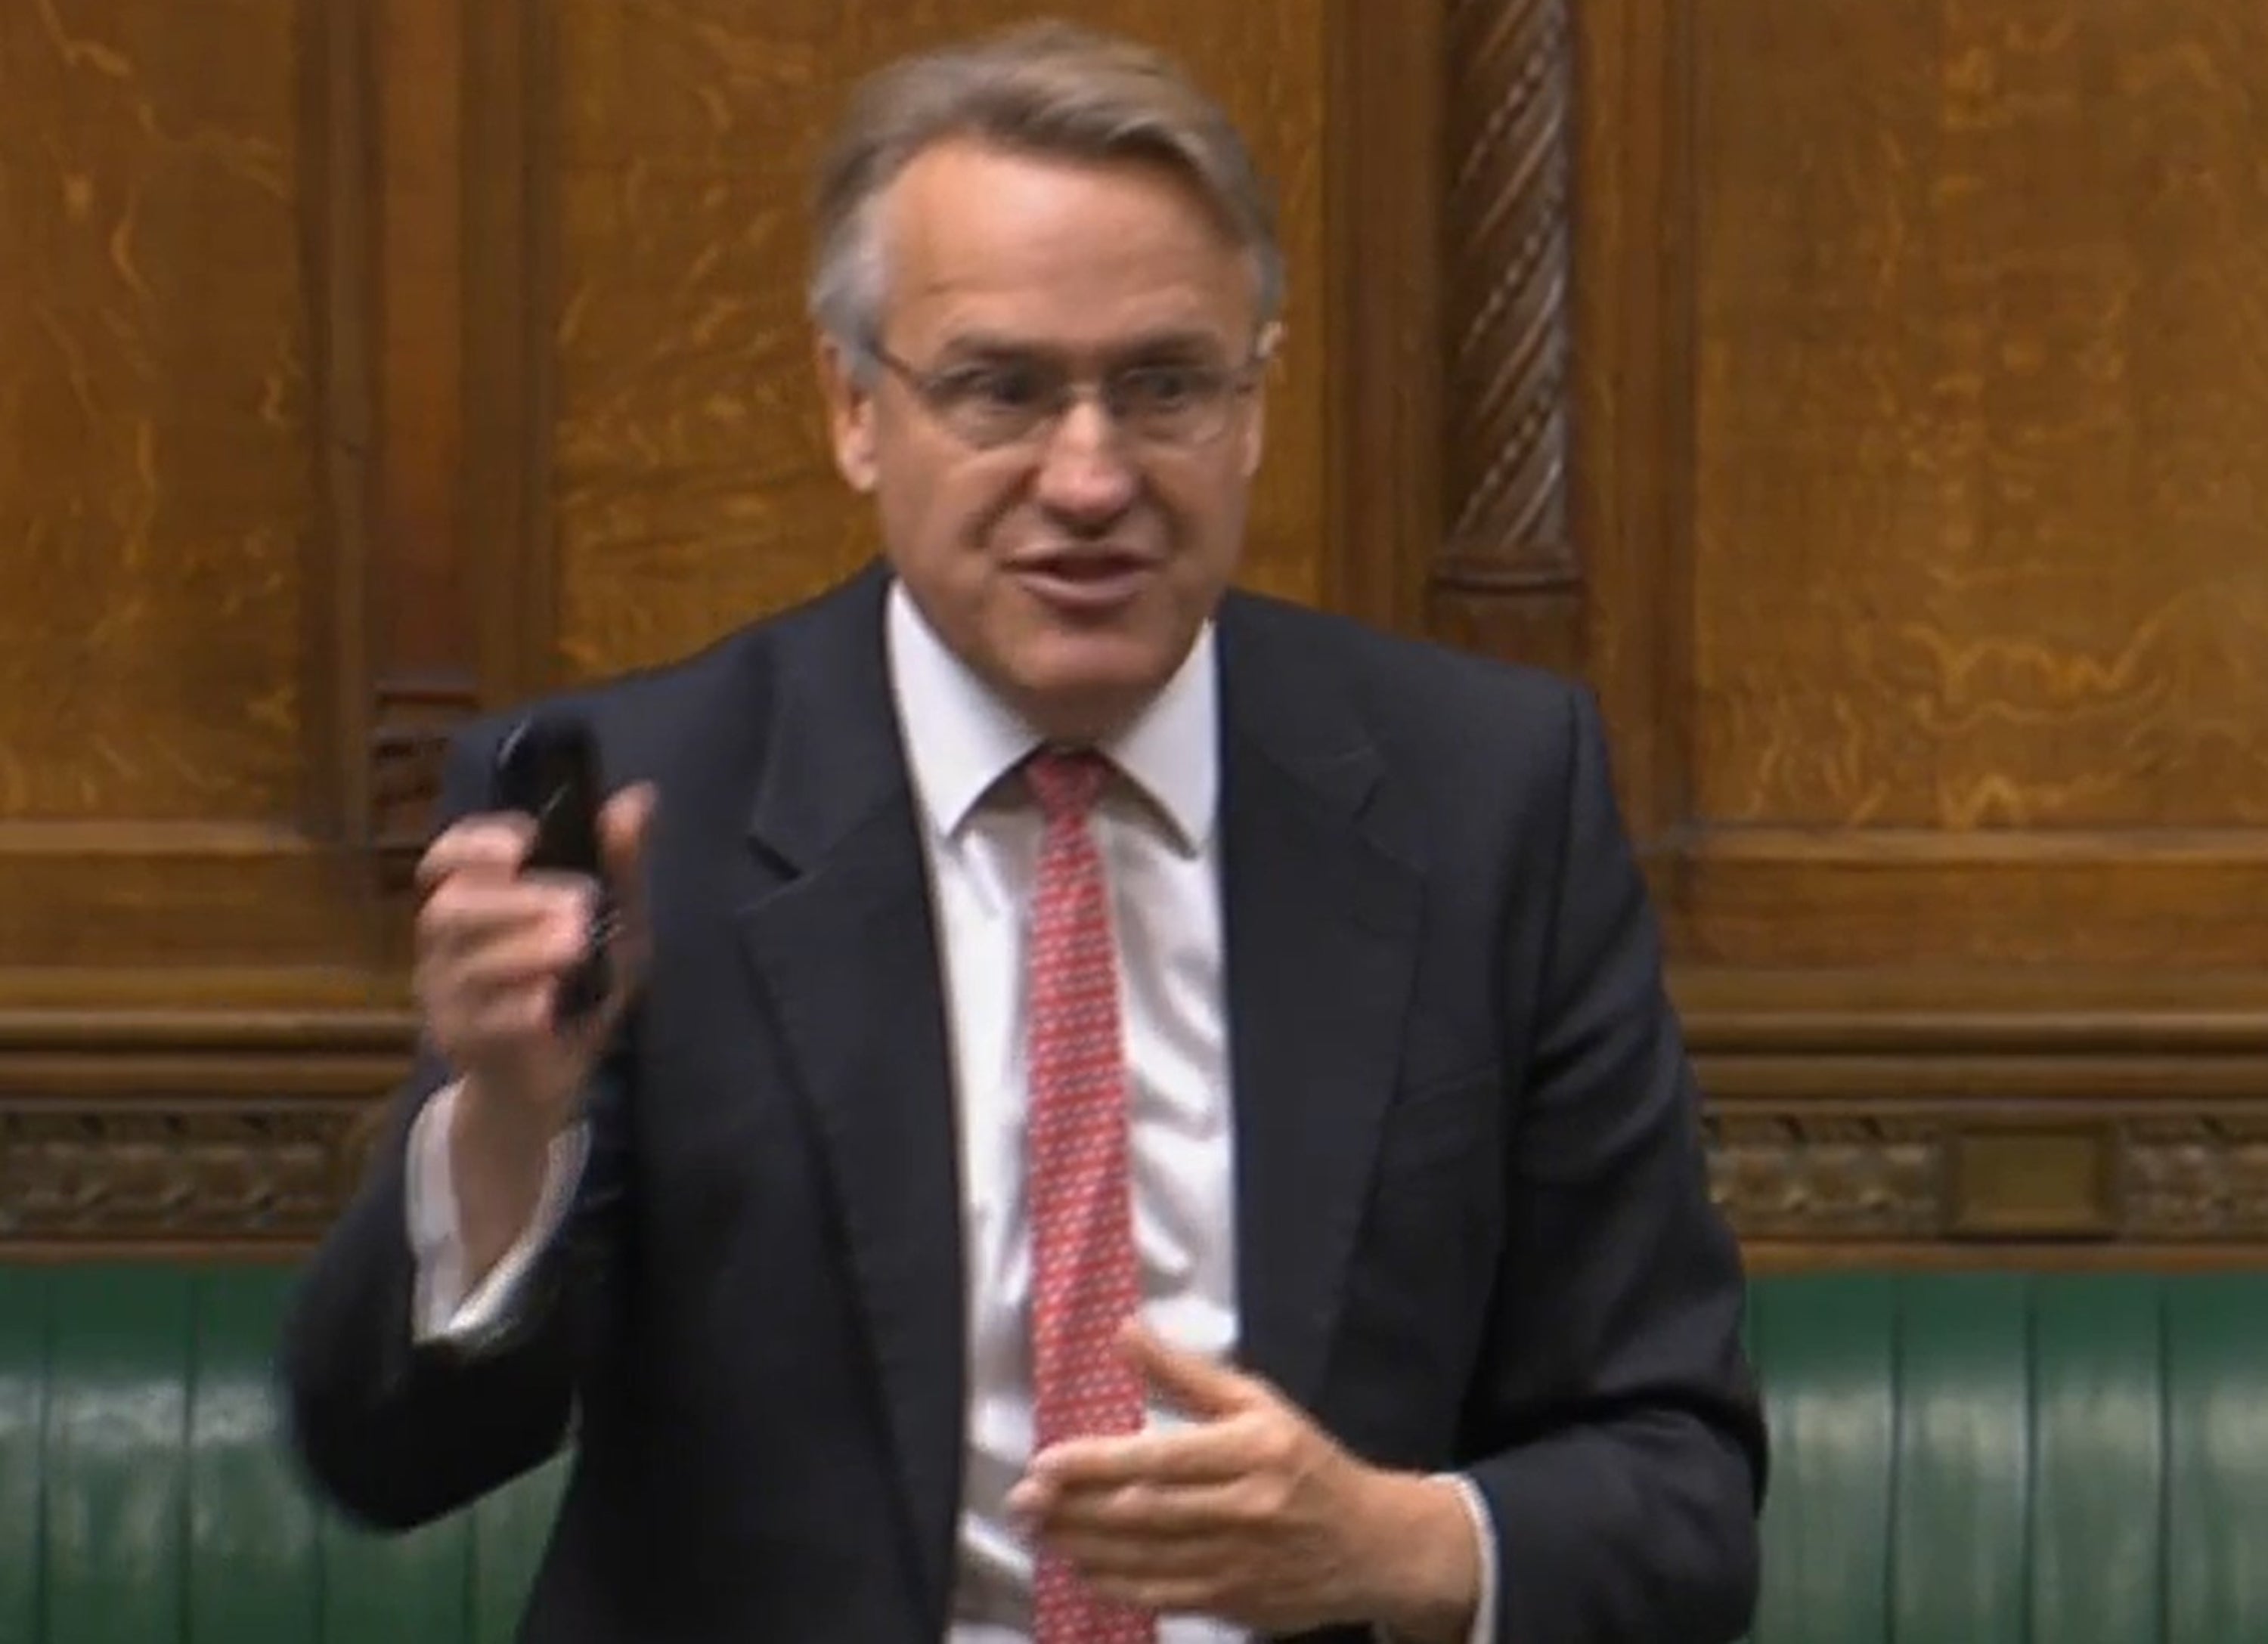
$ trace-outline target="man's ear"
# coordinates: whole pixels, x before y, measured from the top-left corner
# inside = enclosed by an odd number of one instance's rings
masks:
[[[1281,321],[1270,323],[1263,333],[1254,351],[1261,378],[1252,393],[1241,426],[1241,466],[1243,477],[1248,481],[1257,474],[1264,451],[1266,383],[1277,368],[1278,356],[1285,333]]]
[[[871,391],[858,381],[852,357],[837,340],[822,334],[816,338],[815,360],[821,389],[827,403],[831,440],[837,468],[851,488],[861,494],[870,494],[876,485],[878,471],[874,434],[874,406]]]

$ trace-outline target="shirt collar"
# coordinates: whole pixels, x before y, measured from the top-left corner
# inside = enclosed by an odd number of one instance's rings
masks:
[[[892,688],[917,795],[932,827],[942,837],[954,837],[984,796],[1042,740],[944,643],[899,581],[894,579],[888,593],[886,632]],[[1211,837],[1219,789],[1218,686],[1213,626],[1208,621],[1177,672],[1123,732],[1098,747],[1165,817],[1183,851],[1195,851]]]

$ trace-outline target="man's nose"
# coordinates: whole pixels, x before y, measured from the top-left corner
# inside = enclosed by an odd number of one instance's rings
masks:
[[[1124,437],[1103,407],[1085,394],[1072,401],[1049,432],[1042,452],[1037,483],[1038,500],[1052,511],[1074,521],[1106,522],[1127,510],[1140,487],[1138,473],[1129,455]]]

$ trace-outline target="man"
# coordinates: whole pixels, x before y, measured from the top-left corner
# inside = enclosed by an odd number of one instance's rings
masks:
[[[1220,1641],[1263,1633],[1543,1644],[1732,1640],[1749,1620],[1764,1442],[1738,1341],[1740,1264],[1705,1193],[1692,1086],[1591,707],[1572,687],[1226,590],[1238,556],[1284,277],[1269,216],[1236,134],[1167,64],[1118,41],[1043,27],[909,62],[865,88],[825,172],[813,304],[838,465],[876,506],[887,563],[681,664],[575,695],[620,786],[603,826],[621,911],[615,998],[593,1020],[560,1024],[554,996],[587,944],[592,886],[520,870],[526,821],[482,812],[495,725],[460,740],[423,877],[417,971],[426,1044],[392,1142],[309,1273],[288,1345],[296,1435],[316,1477],[370,1520],[406,1526],[459,1507],[572,1442],[575,1467],[524,1632],[530,1640]]]

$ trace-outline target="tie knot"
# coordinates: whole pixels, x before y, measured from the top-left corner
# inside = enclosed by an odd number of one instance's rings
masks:
[[[1031,791],[1049,822],[1065,820],[1082,822],[1089,816],[1110,771],[1107,759],[1091,750],[1073,748],[1042,748],[1029,758],[1025,771]]]

